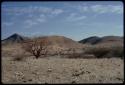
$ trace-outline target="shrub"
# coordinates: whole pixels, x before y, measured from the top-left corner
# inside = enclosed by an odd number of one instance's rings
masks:
[[[86,50],[85,51],[86,54],[92,54],[96,56],[97,58],[101,58],[109,52],[111,50],[109,48],[105,48],[97,47],[94,47],[90,48]]]
[[[110,51],[106,56],[109,57],[114,57],[123,58],[124,54],[124,51],[122,45],[121,47],[119,46],[116,46],[112,47]]]
[[[27,57],[23,54],[17,54],[13,56],[13,60],[16,61],[22,61]]]
[[[17,61],[22,61],[24,59],[21,57],[14,57],[14,59],[12,60]]]
[[[74,54],[70,54],[69,53],[68,58],[82,58],[82,54],[78,53],[72,53]]]
[[[122,46],[114,46],[110,47],[112,46],[108,47],[104,47],[106,46],[100,47],[98,47],[94,46],[96,47],[92,47],[85,50],[85,53],[88,54],[92,54],[96,56],[98,58],[104,58],[117,57],[123,58],[124,55],[123,48]]]
[[[37,58],[38,58],[42,55],[46,56],[47,52],[47,47],[48,43],[46,39],[47,38],[41,38],[43,39],[39,38],[35,38],[35,39],[25,41],[22,46],[23,49],[28,52],[35,56]]]

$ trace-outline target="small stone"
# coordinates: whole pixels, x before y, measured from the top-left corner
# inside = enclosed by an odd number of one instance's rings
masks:
[[[32,79],[27,80],[30,81],[32,81]]]
[[[52,72],[52,69],[50,68],[49,67],[47,71],[49,72]]]
[[[60,77],[56,76],[56,79],[60,79]]]
[[[43,82],[39,81],[36,83],[40,84]]]
[[[116,79],[118,80],[122,80],[122,78],[117,77]]]
[[[89,71],[86,71],[88,74],[92,72]]]
[[[39,75],[39,72],[32,72],[32,74]]]
[[[76,84],[76,81],[73,81],[70,83],[75,84]]]
[[[22,81],[25,82],[26,82],[26,80]]]
[[[72,76],[79,76],[81,74],[77,73],[73,73]]]
[[[81,68],[79,69],[82,70],[85,68],[83,67]]]
[[[16,72],[14,73],[18,76],[24,76],[22,72]]]
[[[45,84],[48,84],[46,81]]]
[[[102,82],[102,80],[99,80],[99,82]]]

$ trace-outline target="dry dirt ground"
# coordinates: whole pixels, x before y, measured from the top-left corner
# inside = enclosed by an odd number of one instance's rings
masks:
[[[11,57],[3,57],[2,60],[2,82],[5,83],[70,83],[68,84],[75,83],[122,83],[124,79],[123,76],[123,60],[114,58],[108,59],[69,59],[51,58],[45,59],[40,58],[40,59],[27,58],[26,60],[22,61],[13,61]]]
[[[58,58],[54,57],[44,58],[35,59],[32,55],[30,58],[30,56],[25,59],[21,61],[15,61],[14,62],[13,57],[10,57],[11,53],[12,50],[11,48],[4,48],[2,52],[2,83],[13,84],[18,83],[23,84],[21,83],[41,84],[50,83],[48,84],[65,83],[69,84],[76,83],[123,83],[124,77],[124,70],[123,68],[124,64],[122,59],[117,58],[113,58],[93,59],[74,59]],[[20,50],[14,50],[18,52]],[[12,53],[14,53],[13,51]],[[9,52],[6,52],[7,51]]]

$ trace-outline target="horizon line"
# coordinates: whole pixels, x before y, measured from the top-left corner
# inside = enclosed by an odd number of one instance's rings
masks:
[[[27,35],[27,36],[20,33],[14,33],[9,36],[5,38],[1,38],[1,40],[4,40],[10,37],[11,36],[16,34],[20,36],[31,38],[35,37],[39,37],[52,36],[60,36],[72,39],[72,40],[79,41],[87,38],[94,37],[100,37],[98,38],[109,36],[113,36],[124,37],[124,35],[114,35],[110,34],[112,35],[107,35],[101,36],[97,35],[89,36],[79,40],[76,40],[67,36],[63,35],[56,34],[48,35]]]

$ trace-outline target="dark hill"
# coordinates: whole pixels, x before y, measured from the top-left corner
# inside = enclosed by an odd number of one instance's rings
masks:
[[[90,37],[79,41],[79,43],[88,44],[96,44],[109,43],[123,43],[123,37],[117,36],[106,36],[102,37],[92,36],[94,37]]]
[[[95,44],[99,42],[100,40],[101,42],[101,38],[97,37],[98,36],[95,36],[91,37],[84,39],[80,41],[79,42],[79,43],[88,44]]]
[[[15,43],[20,43],[27,39],[28,39],[28,38],[20,35],[16,33],[7,38],[3,40],[2,39],[2,44]]]

